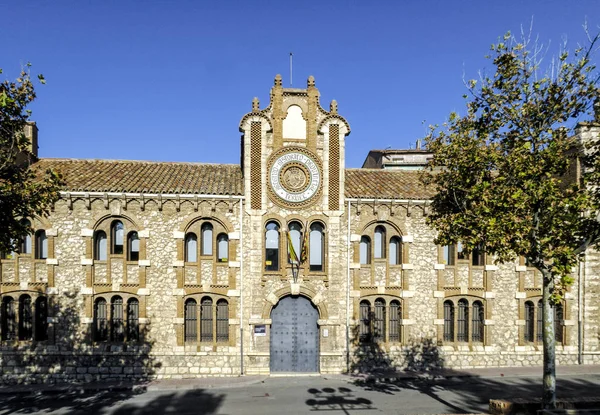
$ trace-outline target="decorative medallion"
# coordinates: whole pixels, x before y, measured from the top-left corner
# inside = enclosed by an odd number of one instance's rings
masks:
[[[320,164],[317,157],[313,153],[302,147],[286,147],[275,153],[270,157],[269,166],[269,181],[270,185],[269,189],[273,199],[277,202],[296,207],[305,205],[313,201],[313,200],[320,191],[322,178]]]

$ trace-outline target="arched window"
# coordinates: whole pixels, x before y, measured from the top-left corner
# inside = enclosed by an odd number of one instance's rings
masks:
[[[455,266],[456,246],[454,245],[447,245],[443,247],[443,258],[444,264],[448,265],[449,266]]]
[[[31,254],[32,250],[32,239],[31,234],[27,233],[23,238],[21,241],[20,252],[22,254]],[[31,227],[31,224],[29,220],[23,220],[22,223],[24,226]]]
[[[321,223],[315,222],[310,226],[309,259],[310,271],[324,271],[324,227]]]
[[[130,298],[127,303],[127,341],[139,341],[139,303],[138,299],[134,298]]]
[[[94,308],[94,321],[95,341],[104,341],[108,340],[108,333],[107,310],[107,305],[106,300],[102,298],[98,298],[95,303]]]
[[[114,296],[111,300],[111,340],[114,341],[120,342],[124,341],[125,337],[124,323],[123,306],[123,301],[122,297],[118,296]]]
[[[288,242],[288,262],[292,262],[293,260],[299,262],[301,254],[302,226],[299,222],[290,222],[288,228],[289,235],[292,247],[290,247]],[[291,253],[293,247],[294,254]]]
[[[401,244],[400,237],[395,236],[390,239],[389,248],[389,265],[398,265],[402,263],[402,259]]]
[[[204,297],[201,301],[201,305],[200,316],[201,324],[200,331],[201,341],[208,342],[212,342],[213,338],[213,320],[212,305],[213,303],[211,297]]]
[[[468,321],[469,315],[468,306],[468,302],[465,298],[458,301],[458,315],[457,322],[458,326],[457,335],[457,341],[462,342],[468,342]]]
[[[537,342],[541,343],[543,340],[543,305],[542,300],[539,300],[538,303],[537,325]]]
[[[472,309],[472,342],[484,342],[484,309],[483,305],[481,301],[474,301]]]
[[[266,224],[265,241],[265,271],[279,271],[279,225],[275,222],[271,221]]]
[[[535,318],[534,319],[535,310],[533,302],[527,301],[525,304],[525,313],[524,342],[533,342],[534,340]]]
[[[36,259],[46,259],[48,255],[48,242],[45,230],[38,230],[35,235],[35,255]]]
[[[217,240],[217,260],[220,262],[227,262],[229,257],[228,252],[229,247],[228,240],[228,235],[224,233],[222,233],[218,235]]]
[[[385,341],[386,335],[385,331],[386,319],[386,302],[381,298],[375,299],[374,331],[374,340],[380,342]]]
[[[35,340],[40,341],[47,340],[47,327],[48,309],[48,305],[46,297],[41,296],[36,299],[35,316]]]
[[[2,321],[2,340],[15,340],[17,336],[17,324],[16,317],[15,302],[13,298],[9,296],[7,296],[2,299],[2,311],[1,315]]]
[[[359,338],[361,342],[369,342],[371,339],[371,319],[370,304],[368,300],[364,300],[360,302],[360,310],[359,308],[360,315]]]
[[[362,236],[361,238],[360,245],[360,253],[359,251],[360,264],[370,264],[371,260],[371,243],[370,238],[366,236]]]
[[[185,262],[197,262],[197,237],[195,233],[187,233],[185,237]]]
[[[381,258],[385,258],[385,242],[386,234],[384,226],[376,226],[374,234],[374,258],[377,259]]]
[[[401,342],[401,319],[402,321],[400,301],[396,300],[392,300],[390,303],[389,312],[389,342]]]
[[[122,222],[117,220],[112,222],[111,227],[111,254],[123,254],[124,234],[124,226]]]
[[[184,334],[184,340],[187,342],[197,342],[197,302],[193,299],[188,299],[185,303],[185,311]]]
[[[104,231],[100,230],[95,232],[94,241],[94,259],[103,261],[107,260],[107,237]]]
[[[562,303],[554,304],[554,314],[555,336],[555,341],[558,343],[563,343],[564,339],[563,332],[563,327],[564,311]]]
[[[227,342],[229,339],[229,315],[228,302],[223,299],[217,301],[216,314],[216,342]]]
[[[19,336],[19,340],[31,340],[33,335],[33,319],[32,300],[30,296],[24,293],[19,299]]]
[[[443,337],[444,341],[450,342],[454,342],[454,305],[452,301],[448,300],[444,302],[444,333]]]
[[[484,253],[479,246],[478,246],[473,249],[473,250],[471,254],[472,265],[475,266],[484,266],[485,262],[484,257]]]
[[[213,228],[212,224],[208,223],[204,223],[201,228],[201,233],[202,237],[201,244],[202,242],[201,249],[201,255],[205,256],[209,256],[213,254]]]
[[[139,261],[140,241],[137,232],[133,231],[128,233],[128,238],[127,261]]]

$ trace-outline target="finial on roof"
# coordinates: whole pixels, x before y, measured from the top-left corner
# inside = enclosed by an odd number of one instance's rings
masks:
[[[258,112],[260,107],[259,103],[259,99],[256,97],[254,97],[252,101],[252,112]]]
[[[338,109],[338,105],[336,100],[335,99],[331,101],[330,106],[330,113],[335,114],[337,114]]]
[[[307,83],[307,87],[315,87],[315,79],[312,75],[308,77]]]
[[[275,76],[274,85],[277,86],[282,86],[282,78],[280,74],[278,74]]]
[[[600,90],[594,104],[594,117],[596,122],[600,122]]]

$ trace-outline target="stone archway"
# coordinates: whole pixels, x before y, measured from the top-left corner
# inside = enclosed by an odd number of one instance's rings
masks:
[[[280,299],[271,312],[272,323],[270,333],[270,373],[317,373],[319,369],[319,330],[318,325],[319,313],[317,309],[308,298],[298,295],[289,295]]]

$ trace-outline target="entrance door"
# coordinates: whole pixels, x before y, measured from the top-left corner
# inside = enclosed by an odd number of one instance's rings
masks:
[[[318,372],[319,342],[319,332],[317,324],[318,312],[309,300],[300,296],[289,296],[281,299],[273,309],[271,315],[272,322],[270,338],[270,372]]]

